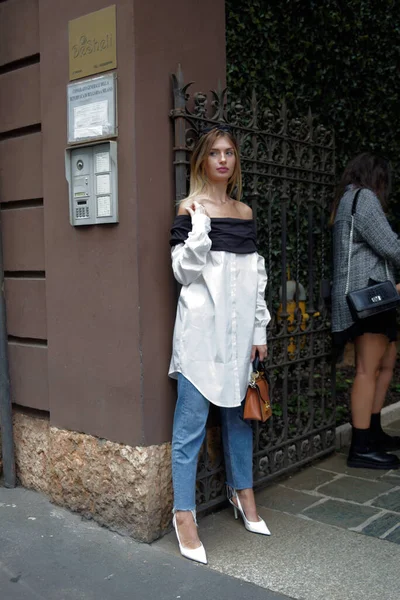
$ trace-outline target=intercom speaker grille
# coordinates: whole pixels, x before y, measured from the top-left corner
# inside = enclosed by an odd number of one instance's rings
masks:
[[[89,207],[87,206],[83,206],[85,207],[77,207],[76,210],[76,218],[78,219],[82,219],[89,218]]]

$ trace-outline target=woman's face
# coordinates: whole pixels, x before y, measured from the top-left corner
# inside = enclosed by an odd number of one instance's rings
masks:
[[[208,156],[205,161],[205,173],[209,181],[212,183],[228,182],[234,171],[236,160],[234,148],[230,139],[226,136],[221,136],[216,139],[213,144]]]

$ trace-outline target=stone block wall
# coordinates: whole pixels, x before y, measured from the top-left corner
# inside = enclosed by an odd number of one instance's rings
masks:
[[[170,444],[166,443],[158,446],[136,447],[115,443],[93,436],[52,427],[46,417],[14,411],[14,430],[17,476],[22,486],[44,492],[55,504],[66,507],[121,533],[127,534],[142,542],[151,542],[162,534],[170,525],[172,506],[172,494]]]

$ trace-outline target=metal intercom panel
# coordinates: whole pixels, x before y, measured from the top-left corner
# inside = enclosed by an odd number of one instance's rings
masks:
[[[70,220],[72,226],[114,223],[118,222],[117,155],[117,142],[113,141],[102,142],[102,143],[70,148],[66,149],[66,176],[69,186]]]

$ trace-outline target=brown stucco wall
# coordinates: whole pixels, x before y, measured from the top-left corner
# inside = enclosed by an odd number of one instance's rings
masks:
[[[47,371],[46,307],[45,302],[45,264],[43,223],[42,148],[40,97],[39,28],[37,0],[15,0],[0,3],[0,198],[3,257],[5,273],[5,293],[8,313],[9,359],[13,401],[21,405],[49,410]]]
[[[28,56],[32,56],[38,52],[39,40],[38,0],[13,0],[4,2],[0,8],[0,66],[11,63],[15,61],[23,59]]]
[[[181,62],[187,80],[196,80],[196,89],[206,91],[225,79],[224,0],[152,0],[116,0],[117,12],[119,225],[73,228],[69,223],[67,187],[64,170],[64,151],[67,144],[66,91],[68,80],[68,21],[110,5],[106,0],[72,0],[68,2],[14,0],[0,4],[0,38],[8,40],[8,47],[0,45],[0,64],[7,67],[0,75],[0,170],[0,194],[10,335],[10,365],[14,403],[49,411],[51,427],[81,432],[135,447],[169,441],[176,388],[167,378],[177,290],[171,274],[168,239],[174,212],[174,190],[172,126],[168,115],[173,103],[170,76]]]

